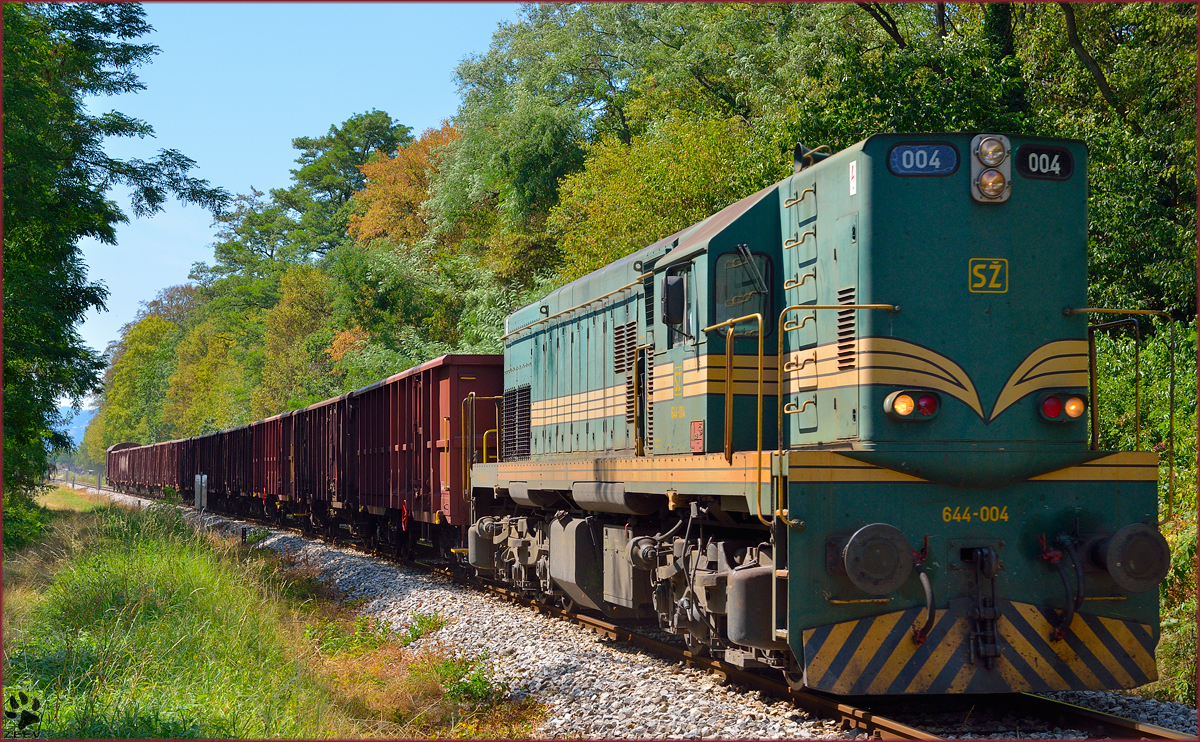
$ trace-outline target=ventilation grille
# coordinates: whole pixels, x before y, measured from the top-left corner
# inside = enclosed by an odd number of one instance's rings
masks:
[[[647,342],[651,342],[651,331],[655,324],[654,311],[655,304],[654,299],[654,277],[649,277],[643,280],[643,292],[645,297],[644,302],[646,318],[647,338]]]
[[[838,310],[837,341],[837,360],[839,370],[853,369],[856,365],[856,322],[857,310],[852,309]],[[856,290],[854,286],[838,290],[838,303],[852,305],[856,303]]]
[[[625,324],[614,326],[613,356],[614,374],[633,373],[636,349],[637,335],[636,321]]]
[[[504,429],[504,460],[508,461],[529,459],[530,454],[530,444],[531,440],[530,423],[531,408],[530,399],[530,384],[505,390],[504,395],[503,421]]]
[[[644,403],[646,412],[645,439],[643,446],[644,452],[648,454],[653,452],[654,430],[653,402],[654,368],[654,362],[653,349],[647,349],[646,356],[646,398]]]

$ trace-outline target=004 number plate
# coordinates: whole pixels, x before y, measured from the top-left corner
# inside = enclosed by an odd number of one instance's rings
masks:
[[[954,173],[958,166],[958,156],[956,151],[951,145],[942,143],[931,143],[927,144],[903,144],[894,146],[889,154],[888,168],[895,176],[945,176]]]
[[[969,507],[957,507],[945,506],[942,511],[942,518],[944,522],[970,522],[975,519],[984,522],[991,522],[1008,521],[1009,517],[1006,506],[983,506],[973,510]]]

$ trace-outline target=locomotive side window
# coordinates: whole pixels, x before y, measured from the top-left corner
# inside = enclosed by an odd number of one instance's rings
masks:
[[[769,334],[772,315],[770,297],[771,273],[772,265],[769,256],[757,253],[751,253],[743,246],[739,246],[739,251],[720,255],[715,264],[713,289],[714,324],[744,316],[759,313],[763,314],[765,331]],[[737,335],[755,335],[758,331],[752,323],[738,325]]]
[[[694,278],[691,263],[669,268],[663,280],[662,303],[662,321],[668,328],[668,342],[670,348],[695,342]]]

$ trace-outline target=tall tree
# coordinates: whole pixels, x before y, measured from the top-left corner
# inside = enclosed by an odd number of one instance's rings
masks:
[[[292,212],[297,223],[290,237],[291,241],[311,253],[323,254],[345,238],[350,212],[348,205],[354,193],[366,185],[366,177],[359,168],[376,158],[388,156],[395,152],[399,144],[411,141],[410,127],[396,122],[384,111],[374,110],[354,115],[340,126],[332,126],[324,137],[298,137],[292,140],[293,147],[302,153],[296,160],[299,167],[291,171],[294,183],[290,188],[272,190],[271,195],[276,203]]]
[[[152,160],[110,158],[103,150],[105,137],[150,137],[154,132],[149,124],[114,111],[92,116],[83,103],[86,97],[135,92],[143,88],[134,71],[158,52],[155,46],[133,42],[150,30],[139,5],[8,5],[4,9],[4,306],[4,488],[27,492],[39,484],[51,450],[70,446],[57,413],[57,399],[65,396],[77,401],[97,389],[103,362],[99,354],[84,345],[76,329],[90,309],[103,309],[107,291],[103,285],[89,280],[78,241],[89,236],[109,244],[115,243],[115,225],[127,221],[124,211],[106,195],[118,183],[130,187],[133,215],[153,215],[171,196],[212,209],[221,209],[228,194],[188,175],[195,163],[175,150],[162,150]]]

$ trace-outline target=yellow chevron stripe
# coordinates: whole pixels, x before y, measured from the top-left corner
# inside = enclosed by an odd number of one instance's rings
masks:
[[[1032,646],[1025,637],[1010,621],[1000,619],[997,623],[997,633],[1007,641],[1046,684],[1055,689],[1065,689],[1070,687],[1057,671]],[[1052,629],[1038,610],[1033,605],[1023,604],[1014,604],[1031,626],[1032,630],[1043,636],[1048,636]]]
[[[1033,477],[1032,481],[1158,481],[1159,454],[1152,452],[1119,452],[1085,464],[1071,467]]]
[[[978,393],[968,374],[953,360],[936,352],[910,342],[892,338],[868,337],[860,340],[860,366],[863,384],[907,386],[916,386],[938,390],[963,401],[982,418],[983,414]]]
[[[958,618],[941,641],[910,682],[905,691],[907,693],[923,692],[928,690],[933,682],[965,638],[969,630],[966,618]],[[937,611],[937,621],[941,622],[946,611]]]
[[[1048,343],[1034,350],[1014,371],[999,395],[988,419],[995,419],[998,415],[1025,395],[1039,390],[1066,387],[1082,387],[1088,385],[1088,346],[1085,340],[1061,340]]]
[[[961,693],[980,680],[987,692],[1080,689],[1101,689],[1113,681],[1120,687],[1133,687],[1156,677],[1153,658],[1133,633],[1151,628],[1144,624],[1077,613],[1068,632],[1085,645],[1076,654],[1069,641],[1043,642],[1053,629],[1043,610],[1030,604],[1002,601],[997,626],[1000,654],[990,671],[983,662],[970,662],[969,640],[972,624],[967,614],[938,610],[932,636],[924,645],[913,644],[904,617],[916,615],[921,624],[924,613],[909,609],[802,631],[808,681],[810,686],[833,693],[863,692],[860,684],[866,683],[865,693]],[[846,653],[849,638],[864,629],[865,633],[835,677],[831,668],[837,657]],[[1120,665],[1126,656],[1134,659],[1145,678],[1133,676]],[[1102,639],[1090,629],[1093,622],[1100,621],[1117,641]],[[819,648],[812,645],[812,637],[823,627],[829,631]],[[894,642],[902,636],[880,665],[879,653],[886,642]],[[1094,668],[1102,665],[1114,680],[1101,680]],[[873,662],[880,667],[874,678],[865,676]],[[919,668],[914,666],[914,657],[922,657]],[[905,687],[892,689],[898,678]],[[953,676],[948,683],[944,680],[951,671]]]
[[[829,635],[817,653],[807,665],[807,672],[811,684],[817,685],[842,647],[849,636],[857,625],[857,620],[836,625],[831,630]]]
[[[1120,620],[1101,617],[1100,620],[1102,624],[1118,642],[1121,649],[1128,653],[1138,667],[1150,681],[1157,680],[1157,668],[1154,658],[1146,652],[1140,642],[1132,635],[1126,622]]]
[[[1050,650],[1054,652],[1061,662],[1075,674],[1087,689],[1098,690],[1104,688],[1104,684],[1098,679],[1084,661],[1075,652],[1065,640],[1049,641]],[[1032,613],[1036,612],[1038,617],[1044,622],[1044,617],[1036,607],[1026,604],[1017,604],[1018,610],[1032,626],[1036,625],[1031,617]],[[1086,623],[1082,617],[1076,613],[1067,631],[1079,635],[1078,625]],[[1047,628],[1046,633],[1051,629]]]
[[[1068,629],[1075,634],[1084,645],[1124,687],[1129,688],[1134,687],[1139,684],[1129,675],[1112,654],[1108,647],[1097,637],[1088,624],[1077,615]]]
[[[872,622],[867,633],[842,672],[838,681],[831,692],[844,694],[848,693],[853,684],[863,672],[878,652],[881,644],[887,637],[903,614],[902,612],[897,612],[878,617],[874,619],[864,619]]]

